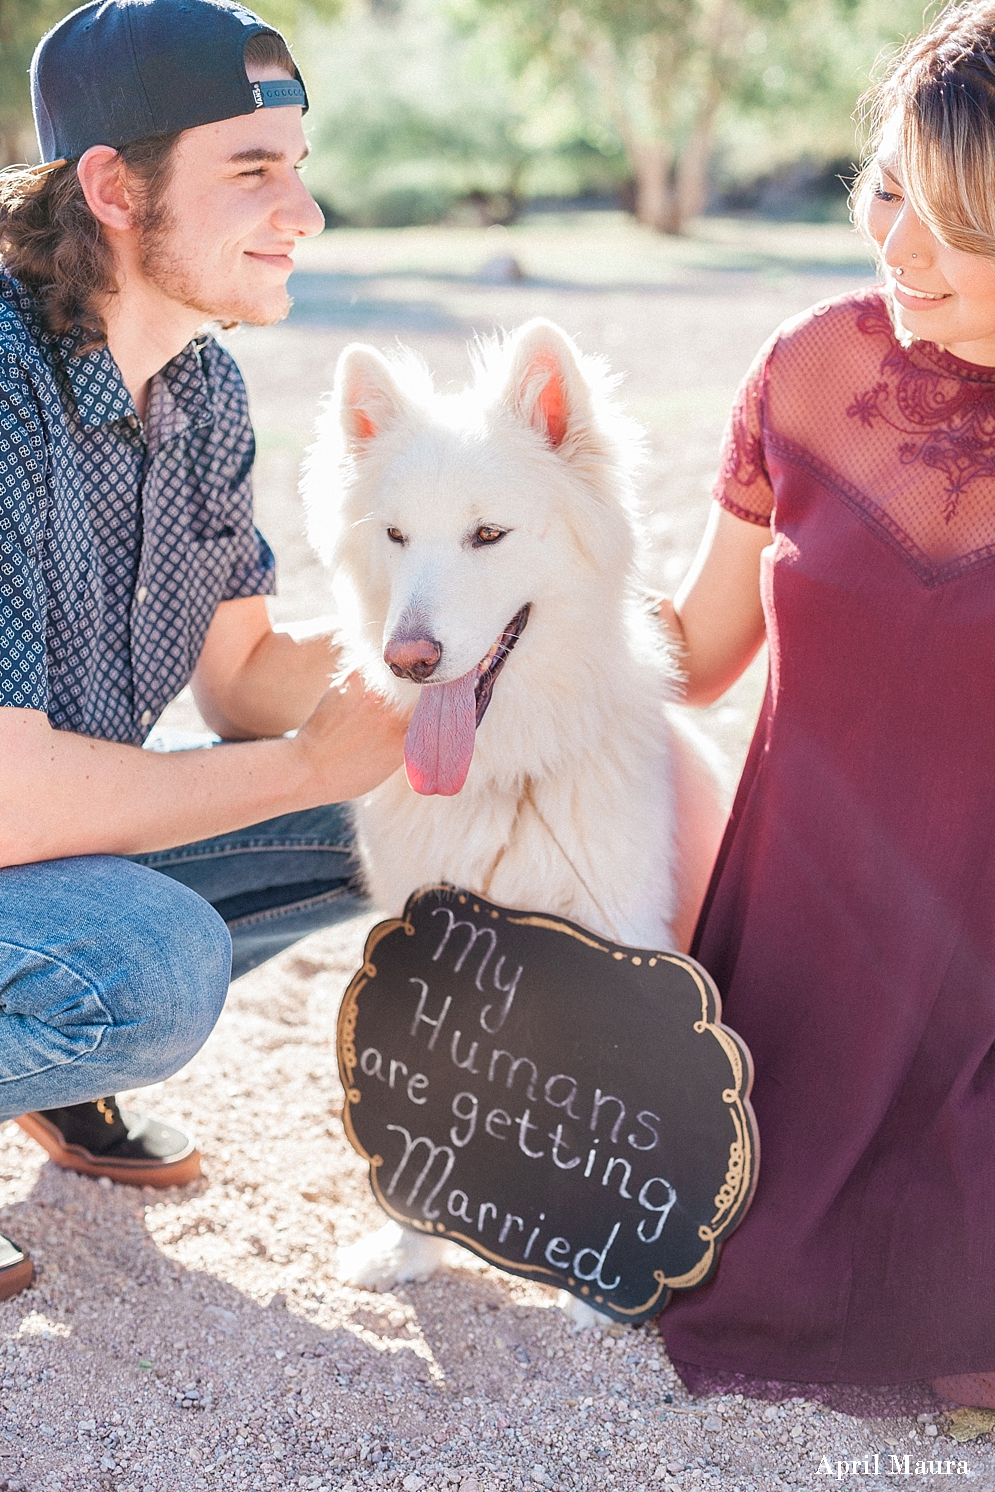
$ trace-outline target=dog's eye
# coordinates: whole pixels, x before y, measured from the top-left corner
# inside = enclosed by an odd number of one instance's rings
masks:
[[[397,527],[388,527],[387,532],[388,537],[393,543],[402,545],[406,542],[403,534]]]
[[[476,531],[472,542],[474,547],[479,547],[496,543],[506,534],[507,530],[491,525],[481,525]]]

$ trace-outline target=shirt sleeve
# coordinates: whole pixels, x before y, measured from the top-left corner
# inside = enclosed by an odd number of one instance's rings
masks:
[[[720,468],[712,496],[720,505],[741,519],[762,526],[769,525],[774,503],[774,494],[764,456],[764,405],[768,367],[773,349],[776,344],[776,337],[763,347],[751,366],[736,394],[724,438]]]
[[[47,593],[40,567],[47,508],[46,464],[42,422],[27,377],[17,362],[0,354],[0,706],[47,711],[49,702],[46,647]]]
[[[270,595],[275,593],[275,558],[266,540],[253,523],[253,508],[250,468],[234,493],[231,510],[236,541],[230,571],[221,600],[229,600],[258,595]]]
[[[255,444],[244,386],[238,369],[228,353],[211,339],[202,352],[213,387],[218,426],[225,452],[224,464],[229,488],[224,505],[226,514],[224,534],[230,536],[229,567],[221,601],[252,596],[273,594],[275,590],[275,560],[270,547],[253,522],[252,472],[255,456]]]

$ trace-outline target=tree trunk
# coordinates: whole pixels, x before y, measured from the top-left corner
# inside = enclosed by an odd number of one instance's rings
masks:
[[[676,168],[675,190],[677,227],[674,231],[679,233],[692,218],[699,216],[704,211],[708,198],[708,176],[713,138],[714,110],[710,110],[707,118],[699,119]]]
[[[629,152],[636,179],[636,216],[639,221],[664,234],[680,233],[681,226],[678,201],[673,181],[674,153],[669,143],[640,140],[630,142]]]
[[[742,20],[730,0],[720,0],[714,11],[705,44],[707,72],[701,96],[698,102],[690,136],[675,171],[675,193],[677,201],[677,215],[681,230],[691,218],[701,215],[707,203],[708,191],[708,173],[716,119],[725,91],[723,43],[728,44],[731,35],[742,31]]]

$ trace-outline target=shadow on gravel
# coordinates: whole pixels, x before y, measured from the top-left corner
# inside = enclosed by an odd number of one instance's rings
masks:
[[[104,1186],[48,1164],[27,1199],[3,1210],[0,1225],[33,1254],[38,1274],[32,1289],[0,1306],[0,1484],[21,1478],[27,1492],[56,1486],[78,1492],[130,1492],[147,1486],[185,1492],[209,1485],[244,1489],[258,1486],[316,1486],[353,1469],[412,1472],[428,1454],[460,1456],[452,1424],[478,1416],[488,1402],[511,1406],[517,1389],[556,1377],[561,1392],[578,1391],[569,1362],[571,1329],[558,1312],[516,1302],[495,1277],[459,1269],[384,1296],[330,1286],[340,1323],[323,1327],[318,1320],[325,1298],[320,1281],[290,1309],[282,1292],[263,1304],[211,1273],[186,1269],[155,1245],[143,1222],[148,1192]],[[203,1181],[155,1199],[188,1202],[208,1190]],[[154,1472],[142,1460],[151,1453],[157,1463]],[[287,1272],[273,1268],[274,1284]]]

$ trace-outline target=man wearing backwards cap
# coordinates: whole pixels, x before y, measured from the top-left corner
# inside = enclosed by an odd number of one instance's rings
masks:
[[[197,1174],[199,1159],[186,1135],[118,1107],[111,1093],[167,1078],[205,1041],[225,1000],[232,952],[236,975],[356,907],[341,803],[371,790],[401,764],[403,725],[353,678],[331,687],[328,638],[299,641],[272,632],[263,597],[273,589],[273,556],[252,525],[250,478],[254,450],[243,385],[230,355],[199,330],[205,320],[270,324],[284,317],[294,241],[320,231],[323,217],[296,174],[304,155],[305,90],[283,39],[244,7],[215,0],[94,0],[63,20],[39,45],[32,66],[33,103],[44,164],[0,175],[0,760],[0,1119],[15,1117],[60,1165],[139,1184],[169,1185]],[[139,750],[163,708],[190,680],[203,716],[228,745],[174,753]],[[31,1280],[30,1259],[0,1240],[0,1299]]]

